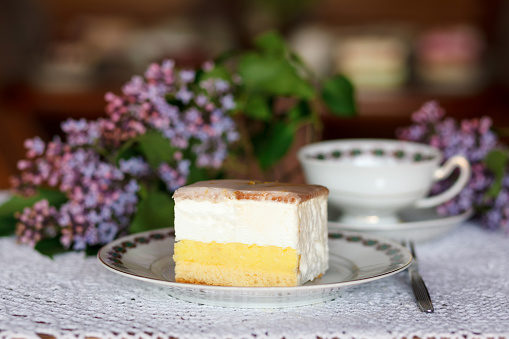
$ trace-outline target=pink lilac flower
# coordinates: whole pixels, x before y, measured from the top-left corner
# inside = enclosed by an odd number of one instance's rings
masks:
[[[24,144],[25,148],[27,148],[27,157],[29,158],[33,158],[37,156],[39,156],[44,153],[45,148],[45,144],[40,137],[36,137],[35,138],[26,140]]]
[[[16,233],[20,242],[29,244],[33,246],[39,241],[45,238],[55,236],[57,232],[57,211],[55,207],[49,205],[48,200],[44,199],[35,203],[32,208],[25,208],[22,212],[17,214],[18,222]]]

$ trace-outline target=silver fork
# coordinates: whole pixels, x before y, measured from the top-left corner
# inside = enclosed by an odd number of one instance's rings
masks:
[[[409,248],[413,257],[412,262],[408,269],[410,279],[412,288],[419,308],[423,312],[430,313],[434,313],[434,308],[428,291],[426,286],[419,272],[418,267],[418,263],[413,241],[409,241]],[[402,243],[406,248],[406,242],[404,241]]]

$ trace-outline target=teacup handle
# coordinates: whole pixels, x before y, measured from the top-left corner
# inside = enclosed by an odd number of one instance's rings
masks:
[[[471,170],[469,163],[465,157],[457,155],[452,157],[441,167],[436,170],[434,174],[434,181],[442,180],[449,176],[455,168],[459,168],[460,172],[459,176],[455,183],[447,190],[435,196],[421,199],[415,202],[414,207],[417,208],[426,208],[436,206],[449,200],[458,194],[468,182],[470,178]]]

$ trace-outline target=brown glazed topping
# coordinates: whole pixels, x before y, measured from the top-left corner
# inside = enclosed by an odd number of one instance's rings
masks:
[[[269,200],[287,203],[299,203],[323,195],[328,195],[329,191],[326,187],[317,185],[300,184],[273,182],[267,182],[243,180],[213,180],[209,181],[203,181],[179,188],[173,195],[173,199],[183,199],[206,200],[217,202],[228,199],[243,200],[254,200],[265,201]]]

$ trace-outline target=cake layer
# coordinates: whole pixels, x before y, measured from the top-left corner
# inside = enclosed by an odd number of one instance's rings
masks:
[[[289,247],[296,248],[298,239],[299,226],[298,205],[294,204],[287,204],[271,201],[230,200],[219,203],[203,200],[182,199],[176,201],[175,210],[176,240],[186,239],[200,241],[207,243],[214,241],[220,243],[234,242],[264,246],[271,245],[285,248]]]
[[[236,266],[220,265],[209,265],[200,263],[184,262],[177,262],[175,269],[177,282],[186,283],[223,286],[254,287],[271,286],[294,286],[298,285],[297,274],[271,272],[260,270],[254,270]]]
[[[328,194],[328,189],[322,186],[316,185],[307,185],[286,183],[253,181],[241,180],[214,180],[210,181],[202,181],[178,189],[173,195],[174,199],[208,200],[218,202],[231,199],[240,200],[266,200],[289,203],[297,203],[305,201],[315,197]]]
[[[174,253],[176,281],[181,282],[225,286],[296,286],[298,282],[298,271],[299,257],[295,249],[272,246],[262,246],[233,243],[219,244],[215,242],[207,243],[189,240],[181,240],[175,244]]]
[[[295,249],[272,246],[265,246],[249,245],[238,243],[228,243],[222,244],[214,242],[206,243],[190,240],[181,240],[175,244],[174,251],[174,260],[177,262],[184,262],[199,263],[209,265],[223,265],[235,267],[242,267],[248,270],[272,272],[281,272],[296,275],[297,273],[299,258]]]

